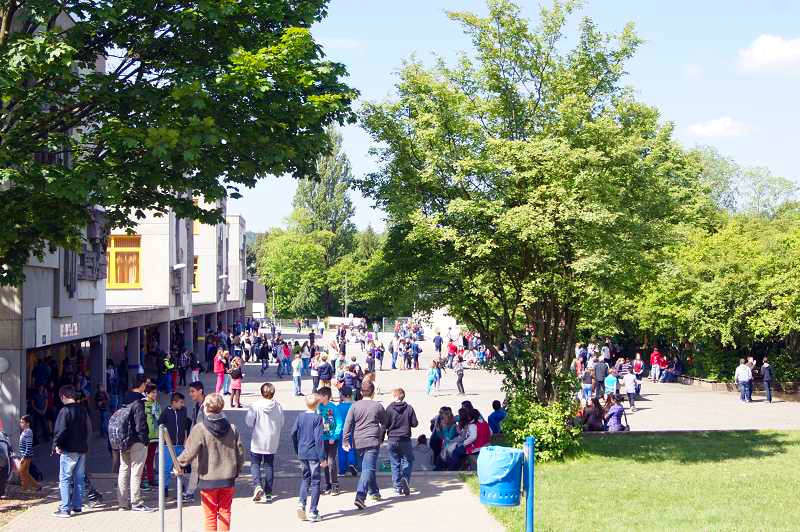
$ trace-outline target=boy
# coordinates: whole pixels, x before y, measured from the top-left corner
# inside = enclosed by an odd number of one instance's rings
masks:
[[[359,472],[357,455],[351,440],[349,451],[343,450],[343,440],[340,432],[340,437],[338,443],[338,471],[339,475],[344,475],[349,471],[352,476],[358,476]],[[340,402],[337,407],[336,414],[342,422],[346,419],[347,414],[353,403],[353,394],[351,386],[343,385],[340,390]]]
[[[252,429],[250,446],[251,462],[251,471],[254,491],[253,498],[254,502],[259,502],[263,496],[267,502],[272,502],[272,491],[274,475],[274,459],[279,447],[280,437],[284,422],[284,416],[281,404],[274,400],[275,388],[272,383],[263,383],[260,390],[262,398],[250,405],[244,422]]]
[[[501,424],[507,414],[499,400],[494,400],[492,403],[493,413],[488,416],[488,421],[492,434],[502,434],[502,429]],[[588,393],[587,395],[587,401],[588,399]]]
[[[317,369],[320,381],[323,388],[326,387],[330,389],[331,383],[334,373],[334,369],[328,361],[328,356],[324,353],[321,357],[322,362]]]
[[[302,464],[303,472],[299,490],[299,502],[297,514],[300,519],[305,521],[307,517],[305,509],[308,491],[311,490],[310,515],[307,520],[314,522],[322,521],[317,508],[320,495],[320,468],[328,466],[325,460],[325,450],[323,444],[323,422],[316,410],[320,399],[313,393],[305,397],[306,411],[298,416],[291,433],[294,449]]]
[[[185,406],[185,400],[184,395],[178,392],[174,392],[171,396],[170,406],[162,412],[158,420],[158,424],[166,427],[175,450],[176,456],[183,452],[185,441],[191,429],[191,424]],[[170,479],[170,475],[173,471],[173,466],[171,454],[167,451],[163,457],[165,461],[166,484],[163,488],[166,497],[168,494],[168,490]]]
[[[613,396],[616,395],[617,391],[618,380],[616,375],[616,371],[612,369],[609,374],[605,377],[604,381],[605,397]]]
[[[32,419],[30,415],[23,415],[20,419],[19,427],[21,432],[19,440],[19,456],[20,460],[18,470],[21,486],[24,491],[38,491],[41,489],[35,479],[31,476],[30,471],[33,455],[33,433],[31,429]]]
[[[340,492],[337,474],[338,462],[337,458],[339,442],[344,421],[344,417],[341,416],[340,409],[330,402],[331,398],[331,389],[328,387],[323,387],[318,390],[318,395],[320,399],[320,404],[318,408],[318,413],[322,416],[323,424],[323,443],[327,465],[324,467],[326,486],[324,493],[327,494],[338,495]]]
[[[300,354],[296,354],[294,358],[292,365],[292,374],[294,385],[294,391],[296,396],[302,396],[301,388],[302,366],[302,362]]]
[[[397,493],[407,496],[411,493],[409,485],[414,463],[414,453],[411,441],[411,429],[419,425],[413,407],[405,402],[405,393],[402,388],[398,388],[393,391],[394,401],[386,409],[386,433],[389,444],[389,453],[394,487]]]
[[[636,377],[634,373],[628,373],[623,376],[622,381],[622,385],[627,395],[630,406],[632,412],[636,412],[635,403],[635,398],[637,385],[637,381]]]
[[[158,397],[158,390],[156,385],[152,384],[147,384],[144,391],[145,395],[145,400],[144,404],[148,430],[148,438],[147,455],[145,463],[145,475],[146,479],[142,481],[141,487],[142,491],[150,491],[155,484],[154,463],[158,445],[158,421],[161,412]]]

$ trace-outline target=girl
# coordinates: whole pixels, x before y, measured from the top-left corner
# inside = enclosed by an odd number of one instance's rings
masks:
[[[312,354],[310,350],[308,341],[305,341],[302,346],[301,351],[301,356],[303,368],[303,375],[310,375],[310,365],[312,357]]]
[[[302,396],[301,389],[302,363],[300,354],[296,354],[294,359],[291,364],[292,370],[292,374],[294,385],[294,391],[296,396]]]
[[[438,372],[436,361],[432,361],[428,374],[427,379],[427,394],[431,395],[434,384],[437,378]]]
[[[460,356],[456,359],[456,363],[454,365],[454,371],[456,372],[457,380],[457,387],[459,395],[465,395],[465,392],[463,384],[464,368],[463,358]]]
[[[200,375],[200,371],[201,367],[199,361],[192,355],[190,366],[191,368],[191,382],[195,382],[199,381]]]
[[[317,389],[318,389],[320,380],[318,368],[321,363],[320,356],[318,353],[310,362],[310,372],[312,379],[312,393],[316,393]]]
[[[216,381],[215,392],[219,394],[222,390],[224,385],[225,371],[225,364],[224,353],[222,349],[218,349],[216,354],[213,360],[213,370],[216,376]]]
[[[242,408],[241,403],[241,393],[242,379],[244,375],[243,370],[243,360],[239,355],[233,357],[230,368],[229,373],[231,380],[231,388],[232,392],[231,399],[231,408]]]

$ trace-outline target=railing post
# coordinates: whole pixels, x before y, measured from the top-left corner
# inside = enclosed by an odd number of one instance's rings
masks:
[[[165,504],[164,481],[164,435],[165,429],[164,425],[159,425],[158,430],[158,487],[157,485],[160,519],[160,528],[161,532],[165,532]]]
[[[535,438],[531,436],[527,436],[525,444],[525,453],[526,457],[525,464],[525,474],[527,479],[526,502],[526,532],[533,532],[534,528],[534,512],[535,458]]]
[[[178,532],[182,532],[182,519],[183,499],[182,501],[183,493],[183,488],[182,475],[176,475],[177,504],[178,518]],[[173,463],[174,468],[176,464]]]

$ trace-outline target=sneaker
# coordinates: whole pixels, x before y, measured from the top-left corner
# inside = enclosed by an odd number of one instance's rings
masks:
[[[265,494],[264,497],[265,503],[269,503],[273,501],[274,500],[274,496],[271,494]]]
[[[262,488],[259,486],[254,489],[253,500],[255,502],[260,502],[263,496],[264,496],[264,492]]]
[[[142,481],[141,486],[141,491],[146,492],[150,492],[152,489],[148,481]]]
[[[131,511],[131,507],[121,506],[123,507],[118,507],[118,511],[122,512],[123,511]]]
[[[320,522],[322,519],[319,513],[317,512],[311,514],[308,520],[311,522]]]
[[[400,489],[403,495],[405,496],[409,496],[410,494],[410,490],[408,482],[406,478],[402,477],[400,480]]]
[[[86,501],[85,504],[86,507],[92,509],[92,508],[96,508],[101,506],[101,501],[97,500],[93,500],[95,501]]]
[[[349,473],[350,471],[351,476],[355,477],[359,475],[359,473],[357,469],[354,465],[349,465],[348,468]]]
[[[378,502],[382,501],[382,498],[380,494],[372,494],[374,495],[370,495],[371,500]]]
[[[79,515],[82,513],[82,509],[72,509],[71,511],[70,509],[70,514],[73,515]]]
[[[302,521],[306,521],[306,516],[305,507],[303,506],[298,506],[297,510],[297,514],[298,518]]]
[[[321,495],[330,495],[332,491],[332,488],[330,487],[326,487],[325,489],[321,491]]]
[[[140,512],[145,512],[149,513],[151,512],[155,512],[156,510],[155,508],[151,508],[143,504],[139,504],[131,507],[132,512],[133,511]]]
[[[366,508],[366,502],[357,498],[356,498],[354,502],[354,504],[358,509],[363,510]]]
[[[331,490],[331,494],[332,496],[336,496],[340,494],[340,489],[338,485],[339,484],[334,484]]]
[[[192,493],[185,493],[183,496],[183,502],[194,502],[195,498],[194,494]]]
[[[53,513],[53,516],[61,518],[67,518],[71,517],[71,513],[68,511],[64,511],[59,509]]]

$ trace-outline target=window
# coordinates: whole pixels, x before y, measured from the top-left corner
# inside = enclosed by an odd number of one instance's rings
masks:
[[[141,235],[113,235],[109,237],[108,256],[107,265],[108,263],[107,287],[111,289],[132,289],[141,288],[141,271],[140,267],[141,243]]]
[[[198,277],[199,263],[199,257],[194,255],[193,266],[193,272],[192,291],[195,292],[199,291],[199,281]]]

